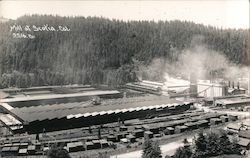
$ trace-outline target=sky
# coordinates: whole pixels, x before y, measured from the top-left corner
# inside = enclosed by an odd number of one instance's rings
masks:
[[[160,0],[156,1],[144,0],[139,1],[133,0],[127,0],[119,1],[115,0],[109,1],[106,0],[100,1],[91,0],[93,1],[82,0],[72,1],[63,0],[59,1],[51,0],[52,1],[46,0],[42,1],[36,0],[30,0],[26,1],[18,0],[4,0],[0,2],[0,17],[11,19],[15,19],[26,14],[26,15],[37,14],[48,14],[64,16],[95,16],[113,19],[118,19],[126,21],[131,20],[152,20],[156,21],[163,20],[161,21],[170,20],[184,20],[202,24],[209,25],[221,28],[249,28],[249,0]]]

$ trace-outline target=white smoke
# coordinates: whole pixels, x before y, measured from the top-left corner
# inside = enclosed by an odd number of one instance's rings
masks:
[[[167,59],[160,58],[154,59],[150,65],[146,66],[141,66],[140,71],[141,72],[139,76],[142,76],[143,79],[156,81],[160,81],[165,82],[172,85],[174,82],[180,84],[187,84],[187,82],[190,78],[190,74],[194,73],[197,79],[206,80],[217,80],[217,79],[237,82],[242,78],[248,78],[249,68],[244,66],[237,65],[229,61],[223,52],[219,52],[212,49],[205,45],[203,41],[204,38],[201,36],[195,36],[191,42],[190,47],[186,49],[179,51],[178,52],[177,48],[175,53],[180,53],[176,62],[171,62]]]

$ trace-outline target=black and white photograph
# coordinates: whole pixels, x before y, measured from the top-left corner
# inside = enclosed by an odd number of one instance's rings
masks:
[[[0,157],[7,158],[250,158],[250,26],[250,0],[0,0]]]

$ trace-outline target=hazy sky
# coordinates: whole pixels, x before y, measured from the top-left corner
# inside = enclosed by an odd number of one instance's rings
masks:
[[[63,16],[103,16],[101,17],[129,20],[152,20],[156,21],[161,20],[175,20],[175,19],[191,21],[208,25],[226,28],[249,28],[249,0],[180,0],[140,1],[133,0],[115,1],[117,0],[109,1],[68,1],[64,0],[60,1],[49,0],[41,1],[36,0],[22,1],[7,0],[3,1],[0,1],[0,16],[7,18],[14,19],[25,14],[55,14]]]

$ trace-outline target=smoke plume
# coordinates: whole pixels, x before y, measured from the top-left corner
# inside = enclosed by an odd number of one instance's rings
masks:
[[[225,55],[221,52],[216,51],[210,48],[203,42],[204,38],[201,36],[195,36],[190,43],[190,47],[186,49],[174,52],[179,54],[177,61],[173,62],[166,59],[160,58],[154,59],[150,65],[146,66],[140,66],[138,75],[143,79],[158,81],[162,81],[163,82],[167,80],[171,77],[177,78],[181,78],[189,81],[190,75],[192,73],[196,75],[197,79],[208,80],[214,81],[220,79],[224,80],[237,81],[241,78],[248,78],[248,68],[245,66],[237,65],[229,61]]]

